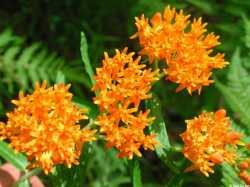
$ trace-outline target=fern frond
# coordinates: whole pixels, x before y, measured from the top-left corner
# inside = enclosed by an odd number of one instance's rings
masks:
[[[244,124],[248,132],[250,132],[250,75],[248,71],[244,68],[242,64],[242,60],[240,56],[240,51],[241,50],[237,49],[234,54],[232,58],[232,60],[228,74],[228,82],[227,86],[221,83],[217,80],[216,82],[216,86],[221,92],[224,96],[226,101],[234,112],[238,114],[242,123]]]
[[[244,183],[239,177],[236,171],[233,167],[233,166],[230,165],[226,163],[225,163],[221,165],[222,177],[221,181],[223,185],[223,186],[228,187],[233,186],[237,186],[244,185]]]
[[[250,21],[247,17],[246,15],[243,15],[244,26],[245,32],[245,38],[244,39],[246,47],[250,49]]]
[[[80,83],[84,85],[88,88],[90,87],[90,81],[88,77],[84,74],[84,68],[80,65],[76,68],[68,63],[61,57],[57,54],[53,52],[49,52],[41,43],[34,43],[27,47],[25,44],[24,39],[20,37],[14,35],[12,31],[8,29],[0,33],[0,73],[2,77],[2,81],[7,84],[8,90],[10,93],[14,93],[14,85],[18,85],[19,88],[23,90],[29,90],[30,86],[29,85],[33,84],[37,81],[47,80],[49,84],[56,82],[57,73],[60,72],[65,75],[66,80]],[[81,77],[77,76],[80,72]]]

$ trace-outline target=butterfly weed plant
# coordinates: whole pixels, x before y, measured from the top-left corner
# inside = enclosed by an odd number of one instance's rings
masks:
[[[13,84],[20,84],[22,88],[17,99],[10,101],[15,105],[13,109],[6,113],[7,120],[0,123],[0,155],[25,173],[17,183],[29,186],[28,182],[22,183],[34,174],[40,173],[44,180],[53,181],[47,185],[60,186],[129,186],[140,187],[145,186],[143,176],[147,176],[142,168],[146,165],[144,158],[150,153],[156,153],[158,160],[168,171],[168,178],[163,186],[186,186],[193,176],[189,173],[205,177],[201,179],[208,181],[218,172],[220,177],[220,184],[225,186],[250,184],[250,141],[248,137],[250,126],[250,89],[249,84],[250,76],[243,63],[248,57],[241,58],[240,49],[236,49],[231,62],[226,60],[223,53],[218,53],[213,49],[224,41],[219,41],[219,36],[207,30],[207,24],[200,18],[194,18],[180,10],[167,6],[162,13],[157,12],[150,18],[142,15],[135,18],[135,27],[137,31],[129,38],[140,45],[140,51],[133,51],[125,46],[118,46],[114,54],[105,53],[100,67],[93,69],[88,54],[87,40],[84,33],[81,34],[81,52],[83,64],[86,72],[82,72],[86,88],[93,93],[93,98],[87,102],[81,103],[69,90],[72,85],[64,80],[74,72],[70,73],[65,69],[55,66],[52,72],[54,76],[49,76],[37,67],[41,61],[57,61],[56,56],[51,56],[37,44],[22,50],[19,43],[7,49],[7,44],[13,40],[12,35],[7,31],[0,35],[1,59],[1,71],[4,75],[16,72],[22,75],[24,70],[30,73],[19,80],[14,78],[6,80],[8,89]],[[184,120],[185,126],[183,132],[175,134],[169,133],[171,126],[167,126],[163,116],[164,109],[158,94],[162,90],[157,90],[160,80],[162,85],[173,84],[177,88],[172,90],[172,94],[178,96],[179,92],[187,92],[190,97],[200,97],[201,92],[207,92],[204,88],[214,84],[222,94],[231,111],[227,112],[226,108],[220,107],[213,111],[202,111],[194,116]],[[228,77],[228,83],[224,83],[213,75],[214,69],[221,69],[229,66]],[[33,92],[29,85],[29,79],[35,83]],[[249,31],[249,22],[245,17],[246,31]],[[109,170],[109,165],[114,165],[114,170]],[[171,136],[180,137],[177,142]],[[91,182],[90,178],[97,178],[96,182]],[[40,74],[33,73],[39,69]],[[233,110],[237,116],[231,115]],[[4,41],[1,37],[10,39]],[[250,43],[245,43],[248,48]]]

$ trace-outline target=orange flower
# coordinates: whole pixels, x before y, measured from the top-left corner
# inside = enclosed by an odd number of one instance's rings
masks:
[[[214,81],[209,79],[212,74],[212,70],[215,68],[222,68],[229,62],[225,62],[224,55],[219,53],[215,55],[212,55],[214,47],[220,44],[219,37],[212,33],[205,35],[207,23],[202,23],[201,18],[192,20],[194,21],[190,24],[189,15],[184,15],[181,9],[179,13],[175,9],[171,9],[168,5],[165,9],[163,16],[158,12],[154,15],[150,21],[142,15],[141,18],[135,18],[138,32],[131,37],[132,38],[138,37],[141,47],[142,45],[141,55],[148,55],[151,63],[156,59],[166,61],[167,67],[164,71],[166,74],[166,79],[179,84],[179,86],[176,90],[177,92],[186,88],[190,94],[197,89],[200,94],[202,86],[208,86]]]
[[[248,185],[250,185],[250,177],[249,173],[245,170],[244,170],[242,171],[241,171],[239,175],[242,180]]]
[[[209,176],[209,174],[214,172],[212,168],[214,165],[219,164],[225,161],[231,163],[235,163],[237,144],[241,144],[239,140],[242,136],[240,134],[231,130],[230,125],[230,119],[226,115],[226,111],[222,109],[215,112],[203,112],[201,115],[190,120],[186,120],[187,128],[185,132],[181,134],[182,139],[184,142],[183,155],[194,164],[187,168],[186,171],[190,171],[192,170],[199,169],[204,175]]]
[[[21,91],[19,95],[19,100],[14,100],[12,101],[17,107],[11,112],[7,114],[8,120],[6,125],[2,123],[0,126],[0,135],[2,139],[7,139],[10,141],[10,145],[15,151],[24,153],[27,155],[30,162],[30,168],[37,167],[41,167],[47,175],[51,171],[54,165],[59,164],[66,164],[69,168],[73,164],[78,164],[78,159],[80,155],[83,143],[94,140],[94,131],[88,129],[84,130],[80,129],[79,121],[88,118],[84,114],[85,110],[79,108],[71,102],[72,94],[68,92],[70,85],[59,84],[46,89],[46,81],[42,85],[36,84],[34,93],[31,95],[24,96]]]
[[[239,164],[239,168],[242,170],[246,170],[246,169],[250,168],[250,159],[247,159],[245,160]]]
[[[132,160],[134,154],[141,156],[139,149],[142,145],[146,149],[154,149],[154,145],[156,144],[155,135],[144,135],[144,129],[152,122],[153,118],[148,118],[149,111],[143,112],[139,112],[138,108],[141,101],[152,97],[148,93],[151,87],[151,83],[157,80],[157,76],[158,72],[153,72],[149,69],[145,69],[145,65],[140,64],[140,56],[135,61],[133,58],[134,53],[127,53],[127,47],[121,52],[116,49],[116,54],[111,59],[106,52],[104,55],[103,65],[101,68],[97,68],[96,83],[93,88],[98,94],[94,99],[94,103],[98,105],[102,113],[98,118],[97,122],[100,126],[100,130],[106,137],[108,147],[116,147],[120,152],[119,157],[127,157]]]
[[[244,161],[240,162],[238,166],[240,170],[239,177],[248,185],[250,185],[250,176],[249,172],[250,166],[250,158],[246,158]]]

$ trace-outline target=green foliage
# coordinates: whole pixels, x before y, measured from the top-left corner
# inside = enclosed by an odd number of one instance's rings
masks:
[[[44,80],[49,80],[47,81],[53,80],[54,68],[59,69],[63,59],[58,58],[56,54],[52,53],[48,54],[47,50],[41,48],[41,44],[37,43],[33,44],[27,48],[23,46],[23,41],[20,37],[18,41],[11,39],[14,38],[19,38],[13,36],[13,34],[9,29],[0,34],[4,40],[0,40],[1,52],[1,71],[5,80],[3,80],[7,83],[9,90],[10,90],[16,82],[23,90],[28,90],[30,82],[34,82]]]
[[[169,162],[169,155],[171,151],[171,146],[168,137],[166,126],[162,113],[162,107],[159,98],[156,96],[158,95],[153,94],[153,98],[146,102],[147,109],[148,108],[151,110],[150,115],[154,117],[155,119],[153,122],[153,124],[149,126],[149,130],[151,134],[155,134],[157,136],[156,138],[159,143],[155,150],[158,157],[160,158],[162,162],[166,164],[173,172],[178,173],[178,170],[175,165],[171,162]]]
[[[132,165],[133,169],[132,167],[133,171],[131,172],[133,173],[132,175],[133,187],[142,187],[141,176],[140,166],[138,160],[135,159],[131,162],[133,162]]]
[[[2,83],[6,83],[9,92],[12,93],[14,92],[14,85],[16,85],[20,88],[25,91],[29,89],[29,85],[32,84],[46,80],[50,83],[56,82],[56,76],[58,72],[62,73],[66,76],[67,80],[74,81],[82,83],[89,88],[89,83],[83,73],[82,77],[77,77],[73,76],[81,72],[76,68],[67,64],[64,59],[60,57],[54,52],[50,52],[40,43],[34,43],[27,47],[25,45],[24,39],[20,37],[14,35],[11,30],[8,29],[0,33],[0,60],[1,64],[0,69],[3,79]]]
[[[247,71],[243,66],[242,61],[240,55],[240,51],[241,50],[237,49],[233,56],[232,60],[228,74],[228,82],[227,86],[221,83],[217,80],[216,85],[220,91],[221,91],[225,98],[228,104],[235,113],[239,114],[240,118],[240,119],[245,126],[249,133],[250,131],[250,97],[249,99],[250,91],[250,75]]]
[[[15,153],[9,146],[8,144],[2,141],[0,141],[0,156],[4,158],[6,160],[12,164],[18,169],[22,171],[25,171],[26,169],[26,167],[28,163],[26,157],[24,155]]]
[[[65,186],[74,186],[78,187],[82,186],[97,187],[115,187],[120,185],[125,184],[130,182],[130,178],[127,174],[127,170],[126,169],[124,160],[117,159],[115,156],[116,152],[113,150],[108,150],[110,151],[105,150],[100,146],[95,143],[92,144],[85,147],[80,159],[80,164],[71,169],[69,169],[64,166],[58,166],[54,172],[50,176],[54,186],[61,186],[62,184]]]
[[[81,43],[80,48],[81,52],[82,60],[85,66],[86,70],[86,72],[87,72],[92,84],[94,84],[94,73],[92,68],[90,62],[88,55],[88,49],[87,40],[85,35],[84,32],[81,32]]]
[[[44,178],[47,181],[49,181],[48,186],[61,187],[61,186],[68,187],[74,186],[75,187],[87,186],[90,187],[116,187],[121,185],[130,183],[130,177],[128,176],[128,172],[126,168],[126,160],[116,158],[116,151],[112,150],[107,150],[103,149],[103,144],[99,145],[95,142],[84,146],[80,159],[80,164],[71,168],[66,168],[66,166],[57,166],[55,170],[48,176]]]
[[[232,57],[228,73],[227,79],[227,83],[226,85],[222,83],[218,80],[216,80],[216,87],[220,90],[224,97],[226,102],[235,114],[235,120],[240,121],[242,125],[241,127],[238,123],[233,122],[232,125],[234,129],[241,133],[246,135],[246,140],[249,144],[249,139],[248,135],[250,131],[250,97],[249,99],[250,91],[250,74],[248,69],[249,65],[250,57],[249,53],[243,56],[241,53],[239,46],[235,51]],[[239,169],[227,164],[221,165],[222,177],[221,181],[223,186],[244,185],[244,182],[238,177]],[[245,30],[245,46],[242,46],[242,48],[246,47],[246,48],[250,49],[249,43],[250,29],[250,23],[248,19],[243,15]],[[237,152],[242,155],[241,151]]]
[[[154,95],[152,99],[147,102],[147,106],[150,110],[151,111],[150,115],[154,117],[155,119],[152,125],[150,127],[149,125],[150,133],[152,134],[156,134],[157,136],[157,138],[156,138],[160,143],[160,145],[156,147],[156,152],[158,156],[164,160],[165,160],[167,152],[168,151],[169,151],[171,147],[169,141],[165,123],[162,114],[162,110],[160,101],[157,96],[158,95]]]
[[[223,163],[221,167],[222,173],[222,177],[221,181],[223,185],[223,186],[227,187],[235,185],[244,185],[244,183],[238,176],[238,174],[233,166],[232,166],[228,164],[224,163],[224,165]]]
[[[77,62],[68,63],[61,57],[54,52],[51,52],[40,43],[34,43],[27,46],[24,38],[14,35],[10,29],[7,29],[0,33],[0,72],[1,80],[0,87],[2,91],[0,94],[1,98],[8,98],[5,100],[9,100],[15,96],[19,90],[27,91],[31,91],[31,85],[33,85],[37,82],[41,82],[45,80],[50,84],[61,81],[63,75],[64,77],[64,81],[68,82],[68,81],[77,83],[89,89],[91,88],[90,82],[88,78],[84,72],[84,68]],[[1,99],[0,104],[0,114],[4,115],[6,111],[4,99]]]
[[[9,146],[6,142],[0,141],[0,156],[17,168],[19,170],[23,172],[27,172],[26,167],[28,163],[28,162],[25,156],[19,153],[15,153]],[[20,181],[20,183],[15,187],[28,187],[30,186],[28,180],[22,180],[24,181]]]
[[[84,166],[85,174],[85,182],[84,182],[86,186],[95,187],[114,187],[119,186],[123,184],[127,185],[131,181],[129,176],[128,175],[127,163],[125,159],[119,159],[115,156],[117,153],[116,151],[112,149],[108,150],[104,148],[103,150],[103,143],[100,144],[96,143],[92,143],[90,149],[88,153],[88,158],[85,162],[85,168]]]
[[[245,32],[245,39],[244,37],[245,44],[248,49],[250,49],[250,20],[245,16],[247,15],[243,15],[244,26]]]
[[[58,83],[65,83],[65,78],[64,74],[60,71],[57,72],[57,73],[55,82]]]

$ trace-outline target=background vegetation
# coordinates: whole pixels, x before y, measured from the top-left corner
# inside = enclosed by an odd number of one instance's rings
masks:
[[[66,82],[72,84],[71,90],[74,94],[76,102],[89,108],[91,118],[94,118],[97,112],[96,107],[91,103],[93,94],[90,90],[91,85],[83,64],[80,52],[80,32],[84,30],[88,43],[88,55],[93,68],[100,66],[104,50],[114,54],[114,49],[129,46],[130,50],[139,50],[138,42],[127,39],[135,32],[134,17],[143,14],[150,16],[157,11],[162,11],[167,4],[171,5],[188,13],[195,17],[202,16],[204,21],[208,22],[208,29],[221,36],[221,45],[216,49],[226,53],[226,59],[232,64],[227,68],[215,73],[216,84],[204,89],[201,95],[194,94],[190,97],[185,90],[177,94],[174,93],[176,86],[165,81],[161,81],[154,86],[154,91],[160,101],[161,107],[160,111],[153,111],[166,126],[170,142],[178,148],[181,141],[178,134],[184,131],[185,127],[184,120],[197,115],[203,110],[213,111],[221,107],[225,107],[234,121],[234,125],[236,129],[248,135],[250,130],[250,47],[250,0],[185,0],[125,0],[121,1],[113,0],[94,1],[90,0],[63,0],[59,1],[47,0],[2,0],[0,8],[0,112],[1,120],[6,120],[5,114],[13,107],[10,103],[11,99],[16,98],[19,90],[32,91],[35,82],[45,80],[52,84],[64,77]],[[80,166],[70,170],[63,167],[58,168],[65,176],[41,176],[47,186],[81,186],[80,182],[73,179],[80,177],[84,182],[83,186],[100,187],[132,186],[131,174],[137,175],[133,169],[128,167],[128,161],[116,158],[114,150],[103,149],[104,143],[98,141],[85,147]],[[139,160],[142,182],[144,187],[171,186],[228,186],[234,183],[242,184],[234,170],[229,165],[223,165],[216,168],[216,173],[209,178],[195,172],[182,174],[176,171],[174,177],[171,169],[171,163],[166,163],[167,158],[163,155],[161,161],[154,152],[144,152],[144,157]],[[179,154],[170,154],[166,156],[181,161],[174,163],[181,167],[186,164],[182,162],[183,156]],[[9,157],[1,153],[2,163]],[[85,51],[87,44],[83,44]]]

